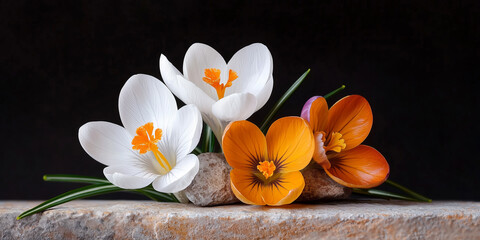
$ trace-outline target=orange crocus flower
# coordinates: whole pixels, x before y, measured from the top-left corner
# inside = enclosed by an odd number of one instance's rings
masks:
[[[387,178],[389,174],[389,166],[382,154],[373,148],[365,145],[360,145],[367,137],[371,129],[373,122],[373,117],[371,108],[367,100],[361,96],[357,95],[351,95],[343,98],[336,103],[329,109],[325,99],[322,97],[313,97],[307,101],[302,110],[302,117],[309,122],[314,134],[315,142],[315,151],[313,156],[313,160],[320,165],[332,179],[341,184],[348,187],[361,188],[369,188],[377,186],[383,183]]]
[[[227,161],[233,169],[230,173],[231,185],[232,190],[238,199],[247,204],[264,205],[281,205],[288,204],[296,200],[303,190],[305,184],[304,179],[300,171],[309,164],[315,147],[312,133],[307,122],[299,117],[284,117],[274,122],[271,126],[265,137],[258,127],[246,120],[232,122],[227,126],[223,136],[223,150]]]

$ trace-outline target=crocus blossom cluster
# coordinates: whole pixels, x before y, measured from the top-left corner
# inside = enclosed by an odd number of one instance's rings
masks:
[[[325,98],[318,96],[312,97],[305,103],[300,116],[283,117],[272,123],[266,135],[254,124],[245,119],[264,106],[271,94],[273,86],[273,61],[269,49],[264,45],[256,42],[237,51],[227,64],[217,51],[205,44],[195,43],[187,50],[183,65],[183,74],[162,54],[160,58],[160,72],[165,84],[154,77],[143,74],[133,75],[121,89],[118,105],[122,126],[104,121],[89,122],[80,127],[78,134],[81,145],[90,156],[106,166],[103,172],[110,184],[103,179],[73,175],[49,176],[49,178],[69,182],[84,182],[90,185],[62,194],[20,214],[18,219],[74,199],[128,189],[158,201],[178,201],[184,203],[189,201],[184,190],[190,185],[199,171],[199,158],[191,152],[201,153],[202,149],[196,148],[202,134],[202,119],[207,125],[203,150],[212,149],[211,129],[220,144],[227,162],[232,167],[229,184],[234,195],[242,202],[248,204],[277,206],[293,203],[302,193],[306,185],[302,172],[305,168],[323,169],[330,178],[344,186],[354,188],[370,188],[378,186],[387,180],[390,168],[382,154],[373,148],[362,144],[370,132],[373,122],[372,110],[367,100],[359,95],[345,96],[329,109]],[[411,197],[387,193],[375,195],[430,202],[431,200],[390,181],[386,182],[408,193]],[[178,110],[174,94],[186,104]],[[295,88],[290,88],[279,102],[284,101]],[[294,85],[301,82],[306,77],[305,73]],[[272,112],[276,112],[281,104],[276,104]],[[263,125],[268,124],[272,115],[269,115]],[[355,189],[361,194],[371,192]]]
[[[185,55],[182,74],[162,54],[160,58],[160,71],[166,86],[159,80],[151,76],[140,74],[132,76],[121,90],[119,101],[120,116],[124,127],[109,122],[89,122],[79,129],[80,144],[90,156],[106,166],[103,173],[109,181],[120,188],[137,189],[151,184],[159,192],[174,193],[184,201],[179,193],[189,185],[199,170],[199,159],[191,153],[198,144],[202,128],[202,118],[211,128],[222,146],[227,161],[233,169],[230,173],[232,191],[240,201],[248,204],[277,206],[294,202],[302,193],[305,183],[301,172],[312,160],[323,168],[332,179],[346,187],[367,188],[377,186],[385,181],[389,172],[389,167],[384,157],[372,147],[360,145],[368,135],[373,121],[370,105],[362,96],[354,95],[343,98],[329,109],[324,97],[312,97],[304,106],[300,117],[284,117],[274,122],[265,136],[256,125],[245,120],[266,103],[273,88],[273,64],[272,57],[267,47],[258,43],[241,48],[227,64],[219,53],[207,45],[196,43],[191,46]],[[178,110],[171,91],[187,105]]]

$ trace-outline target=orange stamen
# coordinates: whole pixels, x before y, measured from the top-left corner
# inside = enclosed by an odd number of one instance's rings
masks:
[[[134,137],[132,141],[132,150],[139,150],[139,154],[144,154],[148,152],[148,151],[152,151],[157,161],[165,171],[169,171],[172,169],[169,163],[166,159],[164,155],[158,150],[157,142],[161,140],[162,134],[162,130],[158,128],[154,130],[155,132],[153,136],[153,124],[154,123],[150,122],[146,124],[137,128],[136,132],[137,136]]]
[[[217,95],[219,100],[223,98],[225,93],[226,88],[232,86],[232,82],[238,78],[238,76],[236,72],[230,69],[229,71],[229,75],[227,83],[220,83],[220,75],[221,71],[219,69],[213,68],[208,68],[210,69],[205,69],[204,74],[205,72],[205,77],[202,78],[206,83],[210,85],[216,89]]]
[[[262,161],[264,162],[260,162],[258,166],[257,164],[257,169],[263,174],[266,179],[267,179],[272,176],[274,171],[275,171],[276,167],[273,161]]]

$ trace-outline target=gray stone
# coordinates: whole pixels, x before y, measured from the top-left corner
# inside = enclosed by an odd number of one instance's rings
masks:
[[[480,202],[436,201],[429,203],[420,203],[400,201],[374,200],[355,200],[317,204],[294,204],[278,207],[255,206],[242,204],[210,207],[197,207],[191,204],[163,203],[151,201],[106,201],[83,200],[71,202],[41,213],[30,216],[20,220],[15,219],[20,213],[40,203],[29,201],[0,201],[0,239],[175,239],[480,239]]]
[[[235,196],[231,189],[230,182],[230,172],[232,168],[227,163],[223,154],[217,153],[203,153],[198,156],[200,164],[199,165],[199,171],[192,182],[190,186],[185,189],[184,192],[189,200],[194,204],[198,206],[207,206],[229,204],[239,202],[239,201]]]
[[[345,187],[339,184],[334,181],[327,175],[323,169],[313,168],[308,168],[302,171],[305,182],[305,187],[301,195],[296,201],[299,202],[306,202],[311,201],[326,200],[345,199],[349,197],[352,191],[351,188]]]
[[[189,187],[184,192],[189,200],[194,204],[198,206],[209,206],[235,203],[239,202],[231,190],[230,181],[230,172],[232,168],[227,163],[223,154],[217,153],[205,153],[198,155],[200,163],[199,171]],[[312,201],[323,200],[344,199],[350,197],[351,189],[342,186],[330,179],[322,169],[312,168],[302,171],[305,181],[305,188],[301,195],[297,201]]]

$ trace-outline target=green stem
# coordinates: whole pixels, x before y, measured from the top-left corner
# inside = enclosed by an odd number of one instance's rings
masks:
[[[288,98],[292,95],[301,84],[309,73],[311,69],[309,69],[299,77],[293,84],[284,94],[277,102],[268,114],[266,118],[264,119],[260,129],[264,133],[265,133],[273,118],[278,111],[283,105]]]
[[[345,87],[347,86],[343,85],[342,86],[325,95],[324,97],[326,100],[336,94],[344,89],[345,89]]]
[[[432,202],[432,199],[430,199],[411,190],[399,184],[388,179],[387,178],[386,183],[387,183],[399,189],[408,194],[416,199],[420,201],[428,202]]]

